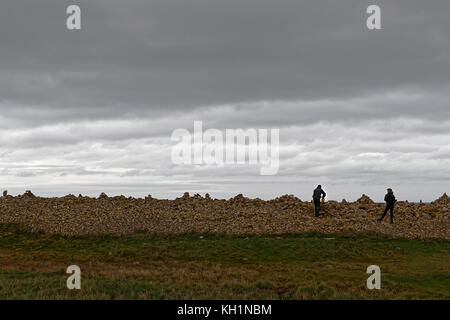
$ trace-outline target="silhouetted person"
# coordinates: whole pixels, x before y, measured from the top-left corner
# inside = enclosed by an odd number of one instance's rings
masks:
[[[317,217],[319,216],[321,201],[322,194],[324,199],[326,195],[326,193],[322,190],[321,185],[317,185],[319,186],[313,191],[313,199],[315,207],[315,216]]]
[[[389,188],[387,190],[387,194],[385,195],[384,200],[386,203],[386,207],[384,213],[381,218],[378,219],[378,221],[382,221],[389,210],[390,212],[391,220],[391,224],[393,224],[394,212],[394,205],[397,200],[396,200],[392,190],[393,189]]]

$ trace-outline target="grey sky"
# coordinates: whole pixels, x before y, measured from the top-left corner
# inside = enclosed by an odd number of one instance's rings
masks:
[[[103,191],[113,194],[145,195],[149,193],[162,197],[175,197],[185,191],[206,193],[220,197],[243,193],[250,196],[268,198],[287,193],[309,200],[312,187],[321,182],[333,199],[354,199],[365,193],[380,201],[386,186],[393,187],[402,199],[431,200],[448,190],[450,174],[450,28],[448,0],[398,0],[394,1],[326,0],[305,1],[293,0],[128,0],[61,1],[53,0],[3,0],[0,5],[0,169],[1,187],[17,193],[29,188],[42,195],[81,193],[96,195]],[[171,133],[176,128],[192,129],[194,120],[201,120],[209,128],[280,128],[281,158],[279,175],[261,178],[257,167],[180,167],[170,163]],[[82,31],[68,31],[65,27],[65,9],[70,4],[79,4],[82,10]],[[370,31],[365,28],[366,9],[369,4],[378,4],[382,11],[382,30]]]

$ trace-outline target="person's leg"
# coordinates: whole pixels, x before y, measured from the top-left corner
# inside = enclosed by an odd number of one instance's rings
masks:
[[[316,217],[319,216],[320,208],[320,199],[314,199],[315,209],[315,215]]]
[[[387,205],[381,218],[378,219],[378,221],[382,221],[385,216],[387,213],[389,209],[389,206]]]

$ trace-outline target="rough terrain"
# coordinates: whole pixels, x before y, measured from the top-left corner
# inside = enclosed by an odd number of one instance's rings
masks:
[[[358,233],[374,233],[403,238],[434,238],[450,240],[450,199],[446,194],[429,204],[400,201],[395,206],[395,223],[391,226],[388,214],[382,223],[376,220],[383,212],[385,204],[373,202],[369,197],[364,195],[354,203],[346,202],[327,201],[323,206],[323,215],[318,218],[314,218],[313,205],[310,201],[303,201],[291,195],[286,195],[272,200],[250,199],[240,195],[228,200],[210,198],[208,194],[204,197],[198,195],[191,196],[186,192],[183,197],[172,200],[161,200],[148,196],[144,198],[135,198],[122,196],[110,197],[103,193],[97,198],[70,195],[58,198],[44,198],[35,196],[31,191],[15,197],[5,193],[0,200],[0,223],[20,223],[32,231],[42,231],[46,233],[67,235],[106,234],[124,235],[143,231],[160,234],[209,233],[233,235],[300,233],[310,232],[333,233],[347,232]]]

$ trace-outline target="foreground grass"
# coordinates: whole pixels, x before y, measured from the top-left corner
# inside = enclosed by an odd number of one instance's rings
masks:
[[[306,234],[294,235],[235,237],[201,235],[167,236],[144,234],[122,237],[113,236],[65,237],[26,232],[19,227],[10,225],[0,225],[0,299],[7,299],[450,299],[450,245],[449,241],[394,239],[372,235],[363,236]],[[382,290],[368,290],[366,286],[366,267],[373,264],[379,265],[382,271]],[[68,290],[66,286],[66,267],[73,264],[80,266],[82,271],[82,290]]]

